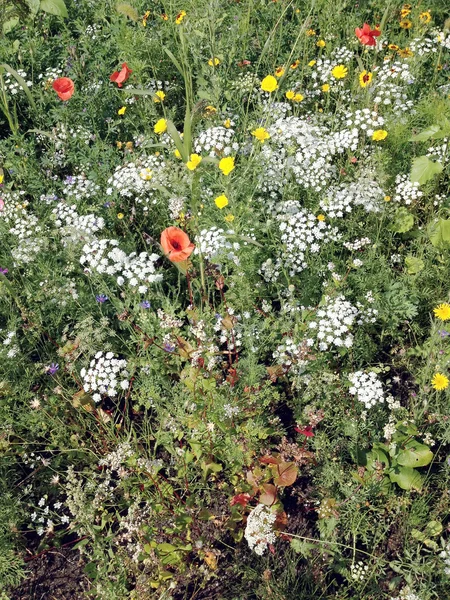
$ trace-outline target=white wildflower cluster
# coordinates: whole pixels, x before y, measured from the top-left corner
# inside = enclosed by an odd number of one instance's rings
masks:
[[[156,254],[149,255],[147,252],[142,252],[138,255],[135,251],[128,255],[118,247],[118,240],[113,240],[103,239],[101,240],[95,240],[83,246],[83,254],[80,259],[81,265],[86,265],[85,270],[90,273],[94,271],[100,274],[116,275],[118,285],[122,285],[126,284],[141,294],[145,293],[148,289],[148,284],[156,283],[162,280],[162,275],[156,273],[155,263],[161,258]]]
[[[363,109],[359,109],[349,112],[345,116],[345,124],[349,127],[356,128],[364,133],[369,137],[373,136],[374,131],[381,128],[384,123],[384,119],[375,111],[365,108]]]
[[[281,235],[282,248],[280,257],[285,267],[289,272],[292,277],[308,267],[307,258],[307,254],[317,254],[323,245],[339,239],[338,229],[332,227],[324,221],[318,221],[314,214],[301,207],[299,202],[291,202],[287,207],[286,203],[282,203],[278,206],[280,213],[277,218]],[[289,213],[289,209],[296,211]]]
[[[368,372],[358,371],[348,375],[348,379],[352,385],[349,389],[349,393],[357,397],[357,400],[365,405],[366,409],[368,409],[374,406],[378,403],[383,403],[385,399],[382,384],[375,372],[371,371]]]
[[[309,328],[310,332],[314,337],[307,340],[308,346],[313,346],[317,341],[319,350],[324,351],[341,348],[350,348],[353,344],[353,336],[351,329],[359,313],[358,309],[345,299],[344,295],[340,295],[335,298],[325,297],[325,301],[323,307],[318,309],[316,313],[316,320],[309,322]]]
[[[352,242],[344,242],[343,245],[346,248],[351,251],[357,251],[361,250],[366,246],[372,243],[370,239],[366,237],[356,239]]]
[[[85,198],[88,199],[97,195],[100,190],[100,186],[91,181],[83,174],[79,175],[67,176],[64,181],[63,193],[68,196],[75,196],[77,200]]]
[[[395,183],[396,186],[394,192],[393,200],[396,202],[402,203],[406,205],[409,205],[417,200],[423,196],[423,192],[419,189],[421,185],[417,182],[411,182],[409,176],[405,174],[400,174],[396,176]]]
[[[450,542],[448,542],[445,548],[439,555],[443,560],[445,565],[444,569],[444,573],[448,576],[450,576]]]
[[[81,368],[80,375],[83,380],[83,388],[86,393],[92,393],[93,400],[98,403],[102,400],[102,395],[106,395],[113,398],[117,396],[120,390],[127,390],[129,386],[127,363],[126,359],[118,359],[111,351],[105,354],[100,350],[90,362],[89,369]]]
[[[273,283],[277,281],[281,273],[283,265],[282,260],[279,258],[274,261],[271,257],[262,263],[260,268],[257,272],[263,277],[265,281],[269,283]]]
[[[389,414],[388,423],[384,426],[383,430],[384,436],[387,442],[391,442],[391,440],[397,429],[396,427],[397,419],[395,415],[395,411],[399,410],[401,407],[400,401],[395,399],[392,395],[386,396],[386,401],[388,408],[390,412]]]
[[[392,62],[388,61],[380,66],[374,67],[373,71],[377,86],[381,86],[392,80],[396,81],[400,84],[412,84],[415,80],[411,72],[409,63],[397,61]]]
[[[173,197],[168,200],[168,208],[170,215],[171,219],[175,220],[179,218],[184,210],[186,198],[184,197]]]
[[[450,34],[447,30],[447,32],[439,31],[435,31],[434,33],[436,37],[436,42],[442,47],[448,50],[450,50]]]
[[[250,548],[258,555],[262,556],[266,550],[269,544],[274,544],[277,539],[273,530],[273,526],[276,520],[276,514],[265,505],[260,503],[251,511],[247,518],[247,522],[244,535]]]
[[[408,585],[406,587],[402,589],[398,597],[391,597],[390,600],[421,600],[421,598],[410,589]]]
[[[414,105],[413,101],[409,100],[404,87],[393,82],[388,81],[375,86],[370,91],[373,97],[374,104],[381,106],[385,109],[390,108],[395,114],[399,114],[411,111]]]
[[[106,467],[112,471],[117,472],[128,459],[134,455],[130,442],[124,442],[118,444],[114,450],[102,458],[98,461],[98,465],[102,467]],[[102,353],[97,353],[96,358],[97,355]]]
[[[36,533],[41,537],[45,534],[53,534],[55,525],[63,525],[67,524],[71,521],[68,516],[59,512],[63,504],[59,501],[52,504],[48,501],[48,496],[46,494],[40,498],[33,512],[30,516],[30,520],[36,527]]]
[[[12,330],[7,333],[2,343],[5,348],[6,352],[5,353],[6,357],[10,359],[15,357],[19,353],[20,349],[16,341],[17,340],[16,331]],[[0,334],[2,331],[0,328]]]
[[[93,214],[90,214],[81,216],[77,213],[75,204],[69,206],[63,202],[59,202],[55,209],[51,212],[55,215],[55,225],[60,231],[64,246],[70,242],[74,243],[89,240],[93,237],[95,233],[103,228],[105,224],[104,219]]]
[[[26,213],[16,217],[14,225],[9,229],[9,233],[17,238],[17,246],[10,250],[15,264],[26,264],[33,261],[46,245],[46,240],[44,237],[44,229],[40,224],[38,219],[34,214]]]
[[[285,337],[282,344],[278,345],[277,349],[273,353],[273,357],[277,364],[281,364],[285,372],[290,371],[299,374],[303,372],[308,362],[305,358],[306,351],[305,343],[296,343],[292,337]]]
[[[7,71],[3,75],[4,84],[6,91],[10,94],[14,96],[23,91],[22,87],[16,79]],[[31,80],[27,80],[28,76],[26,72],[20,69],[17,70],[17,74],[23,78],[28,88],[32,87],[33,84]]]
[[[87,145],[92,141],[95,140],[95,135],[91,131],[80,125],[68,128],[64,123],[58,123],[52,130],[56,150],[57,149],[63,149],[66,142],[73,140],[80,141]]]
[[[38,75],[37,79],[42,82],[42,85],[46,88],[50,87],[55,79],[57,79],[63,76],[63,72],[61,68],[56,68],[48,67],[44,72]]]
[[[260,80],[253,73],[249,72],[243,73],[231,82],[231,87],[234,91],[240,95],[246,95],[250,94],[255,95],[259,95],[260,89]]]
[[[206,153],[212,157],[218,157],[227,156],[239,150],[239,145],[237,142],[233,142],[233,138],[235,131],[231,128],[220,126],[209,128],[201,132],[198,137],[194,140],[193,145],[194,151],[199,154]]]
[[[363,581],[367,578],[368,574],[369,566],[364,564],[361,560],[356,563],[352,563],[350,566],[351,578],[356,581]]]
[[[258,186],[261,191],[268,192],[273,196],[280,192],[292,176],[300,186],[318,191],[323,189],[336,172],[336,168],[333,164],[333,157],[348,150],[356,150],[358,142],[358,134],[356,128],[352,130],[346,129],[333,132],[308,120],[297,117],[288,117],[277,120],[268,130],[271,137],[263,147],[259,156],[262,168],[260,181]]]
[[[426,55],[430,53],[436,53],[438,48],[437,47],[437,41],[435,38],[434,40],[429,37],[420,37],[418,38],[414,38],[409,44],[409,49],[415,54],[422,56]]]
[[[239,259],[235,252],[241,248],[239,242],[232,242],[227,238],[235,235],[233,230],[225,231],[221,228],[214,226],[209,229],[203,229],[195,239],[196,247],[194,253],[197,254],[201,253],[207,260],[215,264],[220,270],[223,261],[233,262],[234,264],[239,265]]]
[[[97,39],[98,35],[102,28],[102,26],[98,24],[91,24],[86,27],[84,34],[91,40],[93,40]]]
[[[331,53],[330,57],[335,65],[340,64],[345,64],[350,62],[353,58],[354,52],[345,46],[335,47]]]
[[[445,166],[449,159],[449,138],[443,138],[442,143],[438,145],[429,147],[428,149],[427,156],[433,159],[438,161]]]
[[[346,214],[351,213],[353,208],[357,206],[362,206],[366,212],[380,212],[383,206],[382,202],[384,197],[384,193],[380,186],[374,181],[362,178],[359,181],[330,188],[325,198],[320,202],[320,206],[327,215],[332,218],[343,218]]]
[[[144,211],[149,210],[147,205],[150,201],[155,205],[157,201],[154,192],[154,185],[164,185],[167,187],[167,177],[164,176],[164,171],[166,164],[161,156],[144,157],[141,161],[135,163],[131,162],[121,166],[117,166],[115,172],[108,180],[109,187],[105,190],[107,195],[112,195],[114,190],[121,196],[127,198],[134,198],[137,203],[142,205]]]
[[[240,411],[239,407],[234,406],[234,407],[230,404],[225,404],[223,408],[224,409],[224,413],[227,418],[232,419],[233,417],[238,415]]]

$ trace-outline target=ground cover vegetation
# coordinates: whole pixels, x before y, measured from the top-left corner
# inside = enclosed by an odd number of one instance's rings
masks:
[[[450,207],[449,190],[450,88],[450,24],[444,0],[406,4],[388,0],[355,3],[347,0],[213,0],[105,2],[94,0],[2,0],[0,16],[0,599],[93,597],[100,600],[189,599],[292,599],[429,600],[450,598],[450,386]],[[75,588],[36,592],[32,573],[51,556],[70,557],[77,565]]]

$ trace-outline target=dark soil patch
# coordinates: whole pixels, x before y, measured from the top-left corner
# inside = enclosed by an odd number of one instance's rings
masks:
[[[89,582],[83,571],[84,564],[80,557],[80,553],[69,548],[55,549],[48,551],[36,558],[27,562],[28,575],[25,581],[10,593],[11,600],[80,600],[89,586]]]

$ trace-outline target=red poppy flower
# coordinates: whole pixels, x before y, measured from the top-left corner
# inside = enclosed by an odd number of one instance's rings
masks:
[[[128,68],[128,67],[127,63],[123,63],[120,72],[119,71],[115,71],[110,77],[110,81],[117,83],[118,87],[122,87],[122,83],[126,81],[129,77],[132,72],[132,70]]]
[[[73,94],[75,88],[74,83],[71,79],[66,77],[61,77],[63,78],[58,78],[54,80],[52,86],[55,91],[60,99],[64,101],[69,100]]]
[[[173,262],[181,262],[187,259],[195,248],[194,244],[190,242],[188,235],[180,229],[172,226],[165,229],[161,235],[161,245],[166,256]]]
[[[359,40],[363,45],[371,46],[375,46],[376,42],[375,37],[378,37],[381,33],[378,29],[371,30],[369,25],[365,22],[363,26],[364,27],[355,29],[355,33]]]

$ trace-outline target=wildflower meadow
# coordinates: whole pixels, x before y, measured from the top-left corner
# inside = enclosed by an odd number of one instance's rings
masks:
[[[0,600],[450,600],[450,7],[446,0],[402,4],[391,0],[0,0]]]

